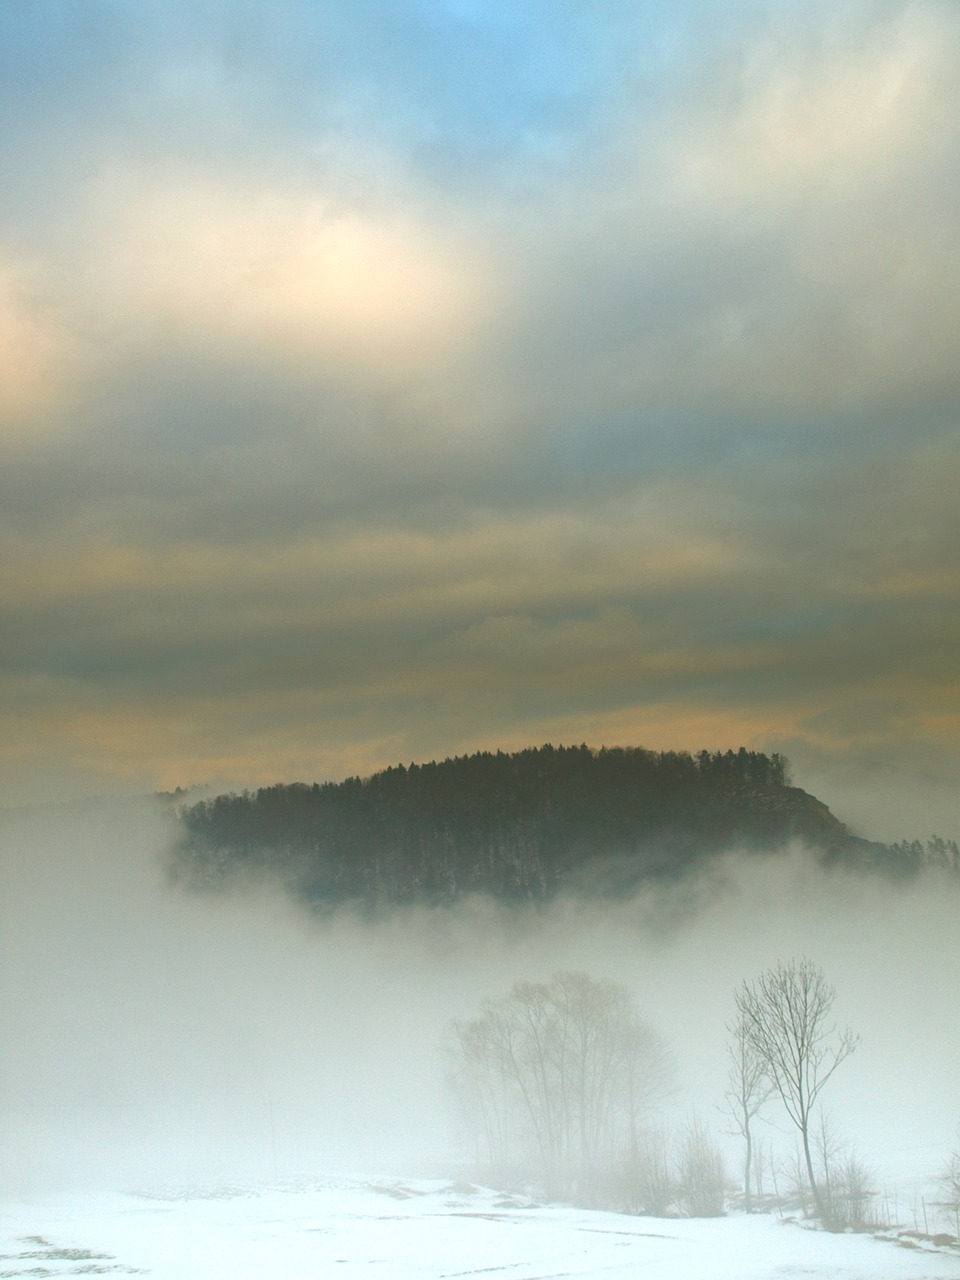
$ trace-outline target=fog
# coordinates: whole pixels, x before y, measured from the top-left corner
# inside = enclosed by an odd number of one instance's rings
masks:
[[[934,876],[901,886],[818,869],[801,849],[784,856],[725,857],[695,883],[613,904],[558,902],[546,908],[504,909],[476,899],[455,908],[398,910],[372,921],[345,909],[322,921],[268,890],[195,896],[166,884],[162,855],[173,829],[145,804],[6,815],[0,830],[0,1192],[9,1196],[70,1187],[156,1188],[225,1180],[274,1180],[339,1169],[415,1173],[448,1168],[459,1152],[445,1092],[442,1042],[452,1017],[472,1015],[483,998],[501,996],[517,978],[547,978],[557,969],[579,969],[629,985],[648,1020],[665,1036],[677,1063],[678,1088],[665,1122],[697,1111],[717,1129],[725,1075],[725,1024],[733,1015],[733,990],[775,960],[805,953],[820,963],[839,992],[834,1013],[862,1035],[862,1045],[831,1082],[824,1097],[839,1127],[888,1187],[935,1175],[954,1139],[960,1108],[956,972],[960,972],[960,887]],[[792,1146],[786,1124],[773,1106],[761,1139]]]

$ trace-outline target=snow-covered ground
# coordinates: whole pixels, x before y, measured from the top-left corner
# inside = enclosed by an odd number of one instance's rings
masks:
[[[501,1277],[505,1280],[555,1280],[590,1277],[606,1280],[768,1280],[804,1277],[814,1280],[959,1280],[960,1254],[905,1247],[868,1236],[830,1235],[760,1216],[695,1221],[646,1219],[535,1203],[464,1184],[420,1180],[327,1178],[311,1184],[167,1194],[32,1199],[0,1207],[0,1277],[148,1274],[158,1280],[349,1280],[353,1277],[383,1277],[392,1280],[451,1280],[455,1277]]]

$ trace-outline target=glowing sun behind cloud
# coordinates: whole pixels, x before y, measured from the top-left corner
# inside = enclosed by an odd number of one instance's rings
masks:
[[[230,186],[181,175],[156,182],[129,175],[108,182],[100,197],[109,208],[102,262],[111,309],[146,324],[196,332],[207,340],[264,346],[293,359],[321,358],[348,365],[375,366],[381,372],[431,361],[466,337],[488,307],[490,287],[478,253],[444,230],[429,227],[400,211],[373,211],[344,208],[318,194]]]
[[[75,345],[56,317],[37,300],[28,286],[26,272],[0,257],[0,445],[11,445],[45,436],[52,428],[51,418],[69,386],[77,355]]]

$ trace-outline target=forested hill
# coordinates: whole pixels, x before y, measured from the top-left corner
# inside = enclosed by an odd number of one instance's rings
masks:
[[[547,898],[562,888],[598,893],[625,892],[644,879],[680,874],[711,855],[732,847],[775,849],[798,837],[833,861],[906,865],[895,850],[855,839],[820,801],[789,783],[789,768],[783,757],[744,750],[717,753],[655,752],[637,748],[592,749],[545,746],[516,753],[484,753],[420,765],[396,766],[365,779],[351,778],[341,783],[279,785],[240,795],[221,795],[180,811],[184,835],[173,854],[175,875],[193,885],[216,887],[247,874],[280,879],[292,892],[310,901],[444,901],[472,891],[523,899]]]

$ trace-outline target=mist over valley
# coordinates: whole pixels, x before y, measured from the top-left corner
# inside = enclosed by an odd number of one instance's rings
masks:
[[[686,864],[683,874],[633,880],[622,894],[586,892],[581,881],[540,898],[470,892],[438,901],[327,904],[323,912],[259,869],[212,892],[170,876],[170,856],[184,836],[181,821],[153,800],[4,814],[1,849],[3,861],[0,1091],[3,1192],[14,1196],[61,1188],[146,1188],[282,1180],[350,1169],[439,1176],[476,1171],[449,1084],[449,1029],[524,980],[542,983],[565,971],[624,986],[664,1045],[671,1063],[671,1087],[644,1118],[645,1125],[673,1133],[697,1116],[721,1144],[731,1188],[737,1184],[738,1146],[721,1114],[734,990],[780,960],[810,955],[837,989],[835,1021],[855,1028],[863,1042],[832,1080],[825,1101],[834,1128],[870,1165],[878,1195],[897,1198],[901,1218],[927,1196],[954,1143],[959,1066],[948,976],[960,961],[960,880],[945,862],[895,877],[836,862],[794,837],[771,850],[730,848]],[[796,1141],[784,1116],[771,1104],[757,1130],[770,1158],[788,1165]]]

